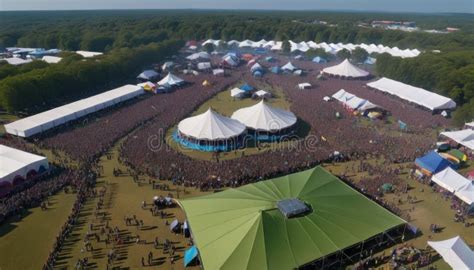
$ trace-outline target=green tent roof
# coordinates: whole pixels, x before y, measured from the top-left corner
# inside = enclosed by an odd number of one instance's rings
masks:
[[[358,243],[406,222],[353,189],[321,167],[317,167],[305,171],[224,191],[210,195],[188,199],[180,202],[186,214],[204,269],[293,269]],[[307,215],[288,219],[280,211],[276,205],[280,200],[296,198],[311,206],[312,212]]]

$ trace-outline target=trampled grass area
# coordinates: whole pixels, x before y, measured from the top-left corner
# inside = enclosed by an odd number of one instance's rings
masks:
[[[42,211],[39,207],[28,210],[28,214],[20,220],[14,217],[0,227],[0,269],[4,270],[31,269],[41,269],[47,258],[55,240],[55,238],[71,211],[75,198],[75,194],[61,192],[49,198],[50,205],[48,210]]]

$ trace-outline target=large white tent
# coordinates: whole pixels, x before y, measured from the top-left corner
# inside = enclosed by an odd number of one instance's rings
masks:
[[[469,128],[474,129],[474,121],[467,123],[465,123],[465,126]]]
[[[196,52],[198,53],[194,53],[186,57],[186,59],[194,61],[197,60],[205,60],[210,59],[210,57],[209,53],[205,52]]]
[[[202,46],[205,46],[207,44],[211,44],[215,46],[219,46],[219,45],[221,41],[219,40],[209,39],[202,43]]]
[[[456,196],[467,204],[470,205],[474,205],[474,181],[470,181],[466,183],[466,184],[459,188],[455,194]]]
[[[474,130],[470,129],[463,129],[465,130],[453,131],[445,132],[441,132],[440,134],[472,150],[474,150]]]
[[[184,83],[184,80],[175,75],[174,76],[171,72],[161,80],[158,83],[158,85],[162,85],[174,86],[179,85]]]
[[[287,128],[293,126],[297,121],[297,117],[291,112],[276,108],[271,107],[262,100],[255,105],[237,110],[232,114],[231,118],[239,121],[244,124],[248,127],[258,131],[262,131],[273,132]]]
[[[53,56],[43,56],[41,60],[42,60],[50,64],[54,64],[59,63],[62,59],[61,57]]]
[[[76,53],[84,57],[85,58],[90,58],[104,54],[101,52],[85,51],[76,51]]]
[[[244,47],[253,47],[255,42],[247,39],[248,40],[245,40],[239,43],[239,47],[243,48]]]
[[[342,89],[331,96],[335,99],[342,103],[347,107],[353,110],[365,111],[370,109],[379,108],[379,106],[374,104],[369,101],[365,99],[360,98],[348,92],[343,89]]]
[[[234,89],[231,89],[230,93],[231,97],[236,98],[241,98],[245,96],[247,92],[241,89],[237,88],[232,88]]]
[[[451,99],[432,92],[397,81],[384,77],[376,81],[368,83],[367,86],[380,91],[385,92],[389,94],[394,95],[400,98],[424,107],[430,110],[436,110],[453,109],[456,107],[456,103]]]
[[[137,76],[137,79],[150,80],[151,80],[158,77],[159,75],[156,71],[152,70],[145,70]]]
[[[281,70],[288,71],[292,72],[297,69],[291,62],[289,62],[280,68],[283,69]]]
[[[194,139],[211,141],[231,139],[240,135],[245,132],[246,128],[245,125],[236,120],[224,116],[217,113],[211,109],[209,109],[204,113],[190,117],[183,120],[178,124],[178,130],[180,134]]]
[[[456,192],[457,190],[471,181],[466,178],[458,173],[456,171],[449,167],[447,167],[447,168],[437,173],[432,176],[431,181],[432,181],[443,188],[451,192]]]
[[[428,246],[429,245],[441,255],[445,262],[449,264],[453,269],[458,270],[470,270],[474,269],[474,253],[466,243],[458,236],[442,241],[428,241]]]
[[[144,93],[144,91],[140,86],[132,85],[124,85],[124,86],[84,99],[65,105],[28,117],[4,125],[7,133],[22,137],[29,137],[81,117],[135,97]]]
[[[36,155],[3,145],[0,145],[0,183],[4,182],[8,182],[12,183],[16,178],[20,177],[26,179],[28,174],[33,171],[37,173],[43,170],[47,170],[49,167],[49,165],[46,157]]]
[[[34,60],[30,59],[25,59],[27,60],[17,57],[11,57],[13,58],[8,58],[0,59],[0,61],[6,61],[8,64],[13,65],[20,65],[32,62]]]
[[[363,78],[369,76],[370,74],[369,72],[357,67],[351,63],[346,58],[343,62],[337,65],[329,67],[323,69],[323,73],[335,76],[346,78]]]

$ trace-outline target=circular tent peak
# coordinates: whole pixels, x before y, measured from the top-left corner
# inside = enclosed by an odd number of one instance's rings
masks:
[[[369,76],[370,74],[369,72],[362,69],[358,67],[353,64],[347,59],[344,60],[344,61],[337,65],[325,68],[322,72],[323,73],[344,78],[364,78]]]
[[[234,112],[231,118],[237,120],[252,129],[259,131],[274,132],[288,128],[294,125],[297,121],[297,117],[291,112],[276,108],[270,106],[262,100],[258,103],[252,106],[240,109]]]

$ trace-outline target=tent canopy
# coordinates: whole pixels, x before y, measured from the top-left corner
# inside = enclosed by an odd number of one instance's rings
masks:
[[[179,132],[187,136],[201,140],[221,140],[236,137],[243,133],[246,129],[245,125],[236,120],[223,116],[217,113],[210,108],[206,112],[201,114],[184,119],[178,125]]]
[[[323,73],[324,73],[337,76],[351,78],[359,78],[366,77],[371,74],[370,73],[364,70],[359,68],[351,63],[346,58],[343,62],[337,65],[326,68],[323,69]]]
[[[156,71],[152,70],[145,70],[137,76],[138,79],[149,80],[155,79],[155,78],[159,76],[159,75]]]
[[[288,71],[292,72],[297,69],[291,62],[289,62],[280,68],[283,69],[281,70]]]
[[[431,173],[435,174],[443,170],[451,165],[449,161],[446,160],[442,157],[436,152],[432,151],[430,152],[424,156],[416,159],[415,163],[422,168],[425,169]]]
[[[312,61],[316,63],[327,63],[327,60],[324,58],[317,56],[313,58]]]
[[[253,95],[259,97],[270,97],[271,95],[271,93],[264,90],[258,90],[260,91],[256,91]]]
[[[451,99],[421,88],[416,87],[383,77],[376,81],[368,83],[367,86],[378,90],[384,92],[391,94],[400,98],[424,107],[430,110],[455,109],[456,103]]]
[[[232,88],[230,92],[231,92],[231,97],[235,97],[239,98],[244,96],[247,92],[241,89],[237,88]]]
[[[199,52],[192,54],[187,57],[186,58],[186,59],[194,61],[197,60],[206,60],[210,59],[210,57],[209,53],[205,52]]]
[[[0,145],[0,183],[5,181],[12,182],[16,176],[22,176],[25,180],[27,175],[30,170],[34,170],[38,172],[41,166],[45,169],[49,168],[48,162],[46,157],[41,156],[33,154],[13,148],[4,145]]]
[[[441,255],[446,263],[448,263],[453,269],[458,270],[470,270],[474,269],[474,253],[466,243],[458,236],[442,241],[428,241],[427,243]]]
[[[463,186],[471,182],[463,176],[456,172],[456,171],[449,167],[447,167],[447,168],[433,175],[431,179],[434,182],[445,189],[451,192],[454,192],[458,190]]]
[[[465,129],[463,130],[455,131],[443,132],[442,131],[440,135],[442,135],[472,150],[474,150],[474,130],[470,129]]]
[[[320,166],[312,169],[280,177],[209,195],[187,199],[179,202],[186,214],[204,269],[259,269],[293,269],[344,249],[405,223],[406,222],[350,187]],[[289,199],[298,199],[312,209],[306,215],[288,218],[278,208],[278,202]]]
[[[171,86],[180,85],[184,83],[184,80],[175,75],[174,75],[170,72],[168,75],[158,82],[158,85],[167,85]]]

